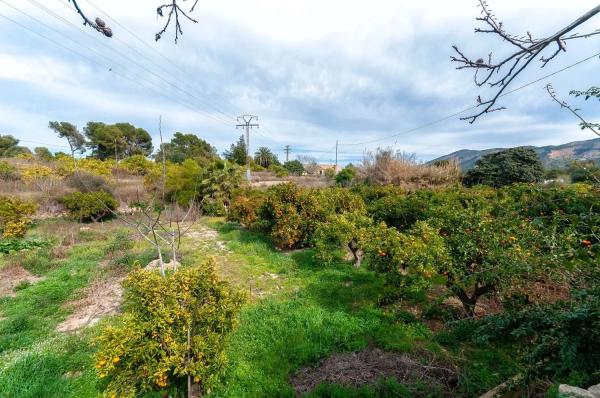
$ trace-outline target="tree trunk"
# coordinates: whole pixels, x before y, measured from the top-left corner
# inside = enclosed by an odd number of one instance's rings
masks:
[[[348,248],[349,248],[353,256],[353,263],[355,268],[359,268],[361,264],[362,259],[360,255],[359,254],[359,248],[355,239],[352,239],[348,244]]]
[[[161,249],[159,244],[156,245],[157,249],[159,262],[160,275],[164,277],[165,275],[164,263]]]
[[[461,302],[466,313],[469,318],[473,318],[475,315],[475,311],[477,303],[479,298],[485,294],[494,290],[496,286],[492,285],[483,285],[478,281],[472,295],[467,294],[467,292],[461,288],[455,286],[450,282],[448,282],[448,286],[451,290],[458,298]]]
[[[188,324],[187,337],[187,346],[188,352],[187,354],[188,366],[190,361],[191,341],[191,332],[190,330],[191,328]],[[188,398],[192,398],[192,379],[190,374],[188,374],[187,379]]]

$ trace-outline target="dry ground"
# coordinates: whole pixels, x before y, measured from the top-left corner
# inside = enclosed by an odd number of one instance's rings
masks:
[[[337,384],[349,387],[355,387],[367,384],[374,384],[381,380],[393,377],[400,382],[409,382],[418,380],[447,393],[446,396],[451,396],[451,390],[456,386],[458,374],[456,369],[450,364],[446,364],[430,358],[430,354],[424,354],[420,357],[415,354],[388,352],[372,347],[368,347],[361,351],[349,353],[336,353],[323,360],[316,366],[302,369],[291,378],[291,383],[299,396],[308,393],[321,383]]]
[[[43,279],[34,275],[19,265],[10,265],[0,269],[0,297],[9,296],[14,297],[16,294],[15,288],[24,283],[34,284]]]

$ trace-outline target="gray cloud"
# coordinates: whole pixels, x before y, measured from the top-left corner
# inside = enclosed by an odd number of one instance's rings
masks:
[[[191,97],[100,44],[95,39],[62,25],[36,9],[26,9],[79,41],[68,45],[94,59],[94,63],[21,32],[17,27],[5,26],[9,33],[0,37],[0,105],[3,109],[0,131],[26,139],[59,144],[46,127],[49,119],[71,120],[81,125],[89,120],[130,121],[151,131],[156,138],[157,115],[162,114],[169,135],[177,131],[196,132],[223,150],[239,136],[231,121],[215,121],[244,112],[258,114],[262,125],[252,143],[273,147],[279,153],[286,144],[329,162],[336,138],[345,144],[367,141],[406,131],[472,105],[477,94],[470,75],[455,70],[449,59],[452,44],[458,43],[471,54],[484,54],[490,47],[500,54],[504,48],[501,42],[478,38],[472,35],[473,19],[477,11],[468,0],[452,7],[445,2],[436,3],[434,8],[412,4],[404,7],[393,1],[382,1],[381,5],[358,4],[355,10],[344,10],[347,25],[332,14],[311,15],[304,5],[290,5],[291,9],[266,1],[265,16],[256,14],[242,23],[238,14],[226,14],[227,6],[209,2],[197,25],[186,25],[181,44],[173,45],[167,37],[156,45],[169,58],[168,62],[116,28],[117,37],[152,59],[152,63],[114,39],[106,43],[189,93]],[[421,130],[365,146],[342,146],[342,159],[356,161],[365,149],[391,145],[415,153],[425,159],[463,148],[559,143],[588,138],[569,115],[550,102],[542,89],[545,83],[538,83],[502,100],[509,109],[492,115],[472,126],[455,118]],[[529,12],[544,1],[537,0],[525,5],[515,1],[503,2],[500,8],[514,29],[551,30],[579,12],[569,5],[541,8],[534,16]],[[598,59],[551,78],[558,92],[566,96],[569,90],[597,84]],[[135,19],[136,8],[131,4],[119,9],[112,0],[104,7],[150,42],[155,19],[145,11]],[[597,41],[590,40],[570,45],[568,53],[548,66],[548,70],[534,68],[520,79],[518,86],[598,50]],[[64,7],[54,10],[77,24],[77,16]],[[593,117],[599,115],[590,104],[577,103]],[[53,32],[39,28],[39,32],[63,40]],[[11,15],[26,25],[32,23],[20,15]],[[230,12],[253,11],[240,9],[230,6]],[[307,19],[304,28],[297,19]],[[331,12],[329,4],[322,11]]]

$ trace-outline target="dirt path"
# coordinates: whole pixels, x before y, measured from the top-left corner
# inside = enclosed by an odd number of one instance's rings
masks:
[[[15,289],[24,284],[34,284],[42,280],[43,278],[35,276],[21,266],[15,265],[10,265],[0,269],[0,297],[8,296],[13,297],[17,294]]]
[[[69,303],[67,306],[74,309],[73,313],[64,321],[57,326],[56,330],[60,332],[68,332],[73,331],[96,324],[103,317],[117,314],[122,300],[123,291],[121,283],[126,278],[123,276],[113,276],[105,279],[96,279],[86,290],[86,296],[82,299]]]

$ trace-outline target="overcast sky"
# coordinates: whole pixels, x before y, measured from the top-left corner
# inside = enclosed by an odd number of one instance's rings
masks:
[[[402,1],[398,0],[200,0],[193,14],[199,23],[183,23],[184,36],[174,45],[172,27],[157,44],[153,37],[165,21],[156,18],[155,9],[161,2],[145,0],[78,0],[90,17],[102,16],[115,34],[111,40],[84,26],[68,0],[0,0],[0,14],[16,21],[20,26],[0,17],[0,134],[12,134],[30,147],[43,143],[58,151],[64,144],[47,127],[49,120],[70,121],[82,128],[88,121],[129,122],[148,130],[158,144],[158,117],[162,115],[165,140],[177,132],[194,133],[216,146],[221,152],[242,133],[235,130],[235,116],[244,113],[259,115],[260,128],[251,134],[251,147],[266,145],[282,156],[284,145],[291,145],[293,156],[300,153],[313,155],[323,162],[333,161],[336,140],[340,140],[340,162],[358,161],[365,150],[389,146],[416,154],[423,161],[464,148],[475,149],[510,146],[558,144],[595,137],[579,129],[575,118],[550,101],[543,87],[550,81],[558,92],[594,120],[600,119],[600,106],[567,97],[570,89],[584,89],[600,83],[600,61],[598,57],[501,99],[507,110],[491,114],[471,125],[456,117],[411,133],[405,132],[473,105],[478,92],[468,71],[456,71],[450,60],[454,43],[476,58],[485,57],[491,49],[498,57],[511,49],[493,36],[474,35],[477,0]],[[488,0],[509,31],[544,36],[555,32],[597,4],[597,0]],[[568,42],[568,50],[541,70],[536,64],[514,84],[518,86],[600,52],[600,36]],[[577,31],[600,29],[600,15]],[[393,138],[366,145],[349,145],[396,134]]]

